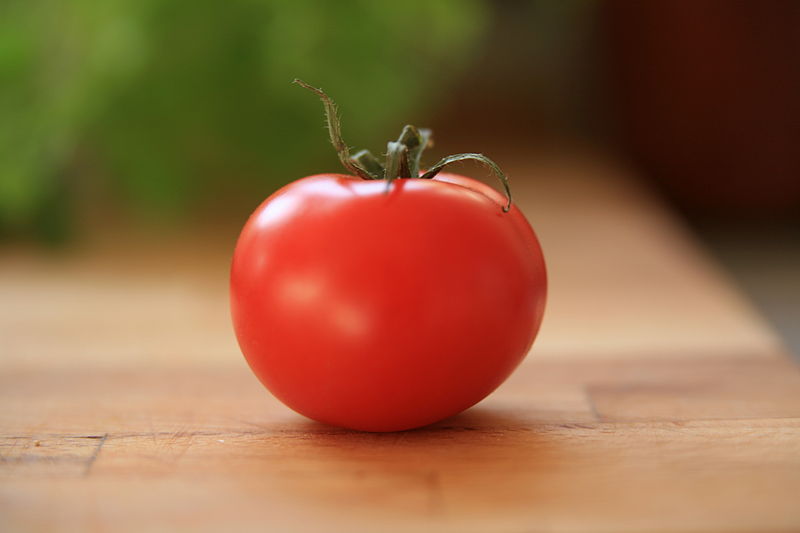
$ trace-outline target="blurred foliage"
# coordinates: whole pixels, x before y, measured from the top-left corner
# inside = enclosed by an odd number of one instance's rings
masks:
[[[314,96],[289,83],[296,76],[325,89],[339,101],[347,142],[381,150],[384,139],[372,139],[376,132],[401,126],[405,115],[435,100],[436,90],[466,63],[485,29],[485,5],[466,0],[409,0],[399,3],[358,0],[337,1],[197,0],[190,2],[170,0],[2,0],[0,10],[0,236],[36,235],[56,239],[63,236],[80,197],[98,204],[118,205],[141,216],[179,216],[204,201],[255,193],[254,205],[269,191],[312,170],[338,170],[324,131],[321,106]],[[327,167],[311,169],[322,161]]]

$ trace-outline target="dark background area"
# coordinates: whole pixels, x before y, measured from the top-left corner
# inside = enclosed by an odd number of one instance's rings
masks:
[[[497,2],[489,44],[463,79],[462,89],[450,103],[439,130],[456,123],[459,137],[483,135],[498,142],[526,144],[533,155],[544,150],[586,149],[610,155],[635,170],[637,175],[676,209],[791,344],[796,354],[800,349],[800,207],[800,65],[800,3],[777,0],[762,2],[704,0],[696,2],[636,2],[620,0],[605,2]],[[467,115],[472,129],[460,124]]]

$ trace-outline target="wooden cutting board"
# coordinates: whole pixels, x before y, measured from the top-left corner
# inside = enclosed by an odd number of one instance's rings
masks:
[[[423,430],[389,434],[357,433],[319,425],[296,415],[271,398],[247,369],[235,345],[227,313],[227,264],[234,234],[225,234],[221,246],[213,238],[151,241],[128,238],[57,254],[5,249],[0,260],[0,530],[138,531],[149,530],[390,531],[515,532],[552,531],[791,531],[800,529],[800,373],[784,352],[780,342],[674,216],[619,169],[595,160],[550,158],[510,165],[518,201],[539,233],[551,273],[550,301],[543,330],[529,357],[507,383],[476,408]]]

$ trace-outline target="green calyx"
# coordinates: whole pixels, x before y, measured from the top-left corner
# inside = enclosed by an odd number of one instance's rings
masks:
[[[420,176],[420,163],[423,150],[432,145],[432,130],[405,125],[398,139],[387,143],[387,153],[383,164],[369,150],[362,150],[352,155],[341,134],[341,124],[336,105],[326,93],[296,78],[294,83],[317,94],[323,102],[330,139],[342,165],[351,173],[368,180],[386,180],[389,186],[393,180],[410,178],[429,179],[434,178],[446,165],[465,160],[475,160],[489,167],[501,182],[507,199],[503,211],[508,212],[511,206],[511,194],[507,177],[491,159],[479,153],[468,153],[452,155],[443,158]]]

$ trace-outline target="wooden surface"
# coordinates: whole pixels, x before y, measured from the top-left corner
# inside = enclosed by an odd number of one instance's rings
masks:
[[[15,249],[2,251],[0,264],[0,530],[140,531],[145,530],[395,531],[510,532],[561,531],[792,531],[800,528],[800,373],[783,352],[780,342],[673,217],[614,167],[573,159],[512,166],[510,175],[531,174],[537,179],[515,182],[517,198],[539,233],[551,271],[550,301],[541,335],[528,359],[504,386],[476,408],[423,430],[392,434],[355,433],[319,425],[289,411],[268,395],[247,369],[235,345],[227,313],[227,264],[231,241],[207,239],[154,242],[119,239],[57,255]]]

